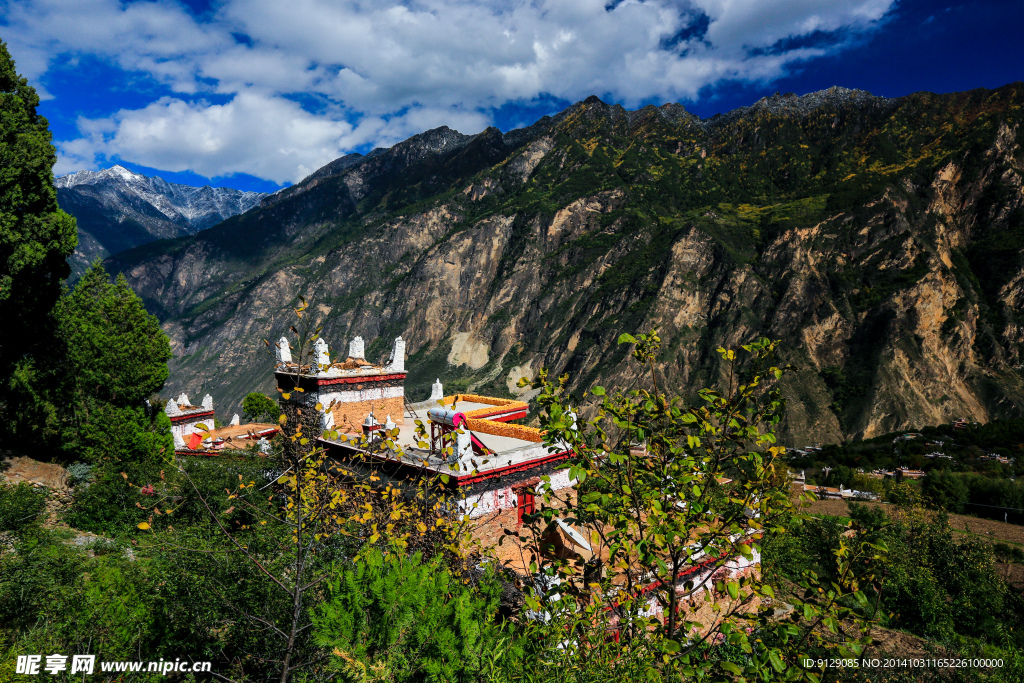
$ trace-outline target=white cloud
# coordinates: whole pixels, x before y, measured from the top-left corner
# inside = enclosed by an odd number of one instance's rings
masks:
[[[209,15],[196,18],[174,0],[122,3],[118,0],[24,0],[0,4],[0,18],[21,71],[38,84],[45,74],[80,56],[96,56],[126,71],[146,73],[174,93],[137,110],[120,110],[98,120],[81,120],[82,138],[61,143],[61,168],[114,156],[149,166],[221,176],[241,171],[276,181],[293,180],[360,144],[388,144],[441,123],[471,133],[487,125],[492,108],[548,95],[574,101],[595,93],[631,104],[647,99],[675,100],[695,97],[702,88],[725,80],[772,81],[800,62],[839,48],[846,36],[869,30],[882,21],[896,0],[626,0],[607,10],[605,0],[412,0],[406,1],[222,0]],[[836,34],[836,45],[779,49],[780,42],[818,34]],[[707,32],[681,41],[672,39],[703,16],[707,15]],[[204,93],[230,97],[225,105],[205,102]]]
[[[108,118],[80,120],[79,125],[83,138],[57,144],[62,158],[58,173],[99,166],[96,159],[116,156],[146,166],[177,172],[187,170],[209,177],[243,172],[281,184],[298,181],[325,164],[366,143],[392,144],[426,129],[452,123],[469,134],[481,131],[487,124],[486,117],[477,112],[454,113],[448,110],[414,108],[387,120],[367,116],[357,125],[307,112],[298,104],[285,98],[242,92],[225,105],[186,101],[167,96],[139,110],[120,110]]]
[[[843,29],[864,29],[883,18],[894,3],[890,0],[831,0],[824,2],[817,0],[695,0],[711,20],[707,35],[708,41],[724,50],[737,52],[746,47],[763,47],[772,45],[781,40],[809,35],[817,31],[831,32]]]

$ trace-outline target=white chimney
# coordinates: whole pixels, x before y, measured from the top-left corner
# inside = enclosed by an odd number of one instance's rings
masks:
[[[179,405],[191,406],[191,404],[188,397],[185,393],[179,395],[177,401]]]
[[[232,426],[239,426],[240,424],[240,419],[239,414],[235,413],[232,418],[230,422],[231,427]]]
[[[213,411],[213,400],[211,394],[206,394],[202,401],[202,406],[205,410],[209,411]]]
[[[176,400],[172,396],[172,398],[168,400],[165,406],[165,413],[169,416],[175,416],[183,414],[180,409]]]
[[[355,359],[364,359],[365,355],[364,340],[360,335],[350,341],[348,357]]]
[[[444,395],[443,390],[443,386],[438,377],[432,385],[429,401],[438,401],[442,399]]]
[[[319,370],[322,371],[326,370],[326,366],[330,366],[329,349],[327,342],[322,338],[318,338],[314,344],[315,360]]]
[[[401,336],[394,339],[391,355],[387,369],[393,372],[402,373],[406,372],[404,363],[405,357],[405,343]]]
[[[275,356],[278,363],[292,363],[292,358],[290,349],[290,345],[286,337],[281,337],[276,346]]]

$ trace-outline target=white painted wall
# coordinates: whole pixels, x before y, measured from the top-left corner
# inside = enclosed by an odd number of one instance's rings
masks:
[[[175,435],[187,444],[191,434],[202,431],[195,426],[202,423],[209,429],[214,429],[213,419],[213,415],[205,418],[199,418],[173,423],[171,429],[173,435]]]
[[[502,510],[518,508],[518,497],[511,485],[496,485],[492,488],[487,489],[456,501],[462,511],[469,514],[470,518],[475,518]],[[568,470],[558,470],[550,474],[550,485],[552,491],[557,491],[572,487],[575,482],[569,478]],[[543,481],[536,488],[539,496],[546,485]],[[493,480],[484,480],[498,482],[497,478]]]
[[[379,400],[387,398],[400,398],[404,396],[404,387],[398,386],[396,387],[373,388],[360,390],[334,390],[330,387],[326,387],[320,391],[319,401],[325,408],[333,402],[337,404],[366,401]]]

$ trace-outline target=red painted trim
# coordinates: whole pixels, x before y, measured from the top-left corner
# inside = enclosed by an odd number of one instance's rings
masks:
[[[186,455],[210,457],[216,457],[224,453],[229,453],[235,449],[222,448],[220,449],[211,449],[191,450],[187,449],[179,449],[175,450],[175,455]],[[256,438],[275,435],[279,430],[276,428],[270,428],[262,431],[256,432]],[[231,438],[234,440],[250,440],[248,434]]]
[[[488,479],[494,478],[508,474],[532,469],[541,465],[560,461],[566,459],[574,453],[571,450],[549,455],[543,458],[531,460],[526,462],[499,468],[475,475],[467,475],[459,477],[454,477],[457,486],[464,486]]]
[[[697,572],[701,569],[711,564],[717,563],[724,559],[734,558],[743,555],[740,553],[734,554],[726,552],[716,557],[708,559],[686,568],[677,573],[672,583],[674,583],[687,576]],[[659,579],[640,589],[634,597],[639,598],[654,590],[665,583]],[[610,606],[604,609],[607,611],[619,606],[620,602],[615,602]],[[761,537],[756,535],[750,540],[757,540]],[[749,543],[741,543],[737,545],[749,545]]]
[[[730,553],[724,553],[721,555],[704,561],[680,571],[675,577],[674,582],[691,574],[695,573],[707,565],[716,563],[729,557]],[[639,589],[633,599],[642,597],[665,583],[660,580],[657,580]],[[617,601],[605,608],[605,612],[613,609],[618,608],[621,603]]]
[[[506,422],[524,418],[528,415],[526,411],[519,411],[513,413],[488,416],[484,418],[492,421],[501,422]]]
[[[345,377],[325,379],[319,378],[316,379],[318,386],[323,386],[337,384],[348,384],[371,383],[389,380],[402,379],[403,381],[406,377],[405,373],[398,374],[358,376],[354,377]]]
[[[573,454],[572,450],[549,455],[543,458],[533,460],[518,464],[495,469],[482,474],[458,476],[449,472],[443,472],[437,469],[425,468],[421,465],[374,454],[367,454],[382,463],[388,463],[403,468],[409,468],[420,471],[427,469],[438,474],[444,474],[449,477],[449,485],[464,486],[488,479],[495,478],[503,475],[532,469],[542,465],[566,459]],[[316,440],[328,448],[338,448],[351,451],[358,451],[353,446],[337,443],[321,438]]]
[[[174,423],[212,416],[216,413],[213,411],[205,411],[207,412],[188,413],[183,415],[173,416],[169,416],[173,424]]]

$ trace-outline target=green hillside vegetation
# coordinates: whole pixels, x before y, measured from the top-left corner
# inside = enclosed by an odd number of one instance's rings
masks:
[[[217,377],[219,347],[229,338],[256,348],[257,339],[224,335],[232,319],[255,316],[279,327],[296,291],[319,292],[328,339],[401,333],[411,342],[410,354],[437,351],[445,342],[429,325],[472,331],[493,349],[487,366],[467,373],[468,381],[505,394],[504,381],[485,379],[513,365],[500,333],[511,325],[532,340],[526,356],[575,375],[581,383],[606,378],[619,359],[612,356],[616,332],[657,324],[668,342],[662,366],[667,379],[692,392],[717,376],[714,349],[736,333],[749,340],[764,332],[786,340],[790,360],[807,371],[793,397],[806,409],[806,422],[791,426],[792,434],[812,438],[816,428],[831,441],[871,432],[872,406],[885,403],[890,429],[915,419],[919,406],[902,415],[889,405],[910,399],[882,381],[895,352],[931,368],[936,345],[960,354],[967,343],[978,354],[962,364],[958,377],[996,417],[1018,417],[1024,401],[1023,342],[1008,331],[1024,322],[1004,287],[1023,267],[1017,245],[1024,209],[1015,184],[1024,163],[1020,145],[996,143],[1021,123],[1024,84],[946,95],[916,94],[890,101],[836,88],[800,98],[778,95],[727,115],[701,121],[674,104],[628,112],[593,98],[505,137],[492,129],[471,138],[438,128],[329,173],[315,174],[265,206],[190,238],[156,243],[111,258],[109,269],[133,273],[132,285],[184,346],[199,350],[173,362],[174,375],[185,383],[211,382],[231,403],[268,380],[253,351],[244,350],[233,372]],[[483,249],[497,221],[505,221],[494,262],[480,264],[483,282],[441,321],[418,320],[414,307],[430,290],[435,265],[467,240]],[[707,241],[706,268],[686,274],[689,296],[708,296],[700,324],[680,326],[671,321],[674,290],[665,289],[666,278],[684,274],[673,249],[688,240]],[[934,337],[922,336],[910,306],[947,275],[960,289]],[[818,368],[801,332],[834,312],[850,333],[837,337],[835,359]],[[588,200],[602,207],[549,247],[544,234],[559,213]],[[959,173],[952,186],[967,199],[954,215],[940,213],[936,178],[952,164]],[[442,209],[447,217],[425,249],[399,238],[413,223]],[[523,281],[548,294],[539,301],[509,300],[503,290],[508,281]],[[179,269],[184,288],[169,288],[148,266],[159,262]],[[516,174],[536,143],[551,143],[524,182]],[[962,404],[937,394],[927,409],[954,411]],[[427,392],[433,373],[411,381],[410,392]],[[214,277],[190,270],[197,258]],[[567,353],[564,342],[578,332],[579,344]],[[963,239],[947,237],[975,225]]]
[[[851,504],[853,522],[872,528],[876,538],[884,538],[890,550],[885,579],[868,589],[881,626],[904,631],[926,638],[933,646],[940,645],[975,657],[1008,656],[1007,663],[1018,672],[1023,662],[1018,654],[1001,649],[1012,643],[1021,627],[1023,598],[1019,588],[1009,586],[998,578],[992,544],[982,539],[954,534],[945,515],[931,519],[911,504],[888,516],[878,508]],[[824,578],[836,578],[835,552],[848,524],[840,518],[824,516],[793,521],[789,534],[776,537],[766,546],[764,572],[782,581],[797,581],[803,572],[812,571]],[[878,671],[859,671],[864,680],[893,680]],[[946,680],[936,672],[918,672],[919,680]],[[973,672],[960,680],[985,680],[983,672]]]
[[[972,668],[970,681],[1012,682],[1023,672],[1020,592],[999,578],[991,545],[971,539],[955,539],[943,517],[931,522],[909,503],[895,522],[875,511],[854,508],[851,521],[808,518],[789,500],[773,431],[784,401],[777,388],[785,370],[771,365],[775,346],[764,339],[743,352],[721,351],[735,370],[735,381],[688,404],[646,385],[624,392],[596,387],[586,396],[571,396],[564,381],[539,377],[541,420],[553,439],[569,439],[581,455],[567,466],[582,483],[578,509],[567,513],[582,520],[621,520],[606,527],[623,560],[654,572],[699,530],[705,544],[731,543],[737,532],[760,530],[750,548],[764,552],[764,575],[717,583],[718,595],[772,598],[764,609],[746,612],[726,601],[708,638],[681,638],[690,617],[653,625],[636,602],[611,592],[620,638],[610,639],[607,604],[573,588],[582,576],[573,562],[546,555],[536,559],[549,588],[532,591],[521,576],[500,570],[481,546],[464,556],[453,542],[466,528],[422,499],[405,500],[353,479],[324,477],[321,456],[302,437],[298,414],[285,403],[285,437],[270,456],[244,451],[231,458],[163,458],[155,467],[136,467],[119,488],[84,475],[75,485],[66,527],[51,525],[42,494],[25,486],[0,488],[0,681],[12,680],[17,655],[45,652],[96,654],[99,661],[188,658],[213,662],[213,671],[232,680],[485,681],[489,683],[716,680],[829,680],[840,671],[800,665],[804,658],[906,656],[872,647],[865,638],[869,628],[900,629],[944,657],[965,656],[1002,659],[1002,667]],[[654,334],[621,339],[631,361],[649,369],[660,344]],[[857,670],[864,680],[921,680],[922,670],[907,666],[885,671]],[[557,512],[543,504],[518,533],[540,539]],[[574,429],[568,411],[583,400],[600,403],[603,415]],[[604,441],[614,441],[612,457],[595,462],[590,455]],[[706,510],[723,516],[722,536],[711,534]],[[749,522],[741,511],[754,495],[762,516]],[[110,454],[111,467],[132,467],[134,455]],[[676,495],[686,495],[693,512],[675,513]],[[590,581],[609,582],[618,564],[610,557],[607,578],[589,572]],[[642,434],[649,452],[631,454],[630,444]],[[736,483],[726,489],[715,483],[726,473]],[[775,616],[776,606],[794,608],[786,617]],[[103,534],[82,541],[77,529]],[[135,680],[159,680],[160,676],[142,673]],[[923,680],[947,680],[927,670]],[[638,503],[649,512],[639,525]]]
[[[997,476],[1012,476],[1024,474],[1024,418],[1016,419],[994,420],[986,424],[973,423],[959,429],[950,424],[903,430],[840,445],[834,444],[824,446],[821,450],[808,455],[794,455],[790,461],[790,467],[798,469],[825,466],[843,466],[869,470],[903,466],[913,469],[987,473]],[[1004,464],[992,459],[993,454],[1014,460],[1013,464]],[[951,456],[952,460],[925,457],[931,453],[940,453]]]
[[[827,681],[845,674],[810,660],[903,654],[873,647],[872,628],[904,629],[944,655],[995,658],[1003,665],[965,670],[967,680],[1014,683],[1024,676],[1020,593],[999,576],[988,545],[953,537],[944,521],[927,522],[903,487],[904,515],[895,522],[859,508],[846,520],[809,520],[791,494],[780,441],[789,392],[807,376],[786,362],[801,352],[763,335],[743,345],[719,344],[708,327],[682,339],[621,332],[655,310],[672,250],[690,222],[719,256],[702,276],[737,267],[772,290],[770,235],[815,224],[838,205],[873,195],[898,173],[946,158],[920,122],[941,121],[944,150],[990,145],[988,111],[1017,116],[1020,86],[943,98],[920,96],[885,105],[858,95],[857,126],[834,126],[851,111],[827,100],[798,121],[774,113],[797,106],[784,96],[705,125],[672,106],[630,114],[592,99],[516,137],[489,131],[468,140],[446,129],[362,160],[363,190],[353,194],[341,175],[317,175],[260,209],[193,238],[145,247],[109,263],[206,251],[216,257],[188,291],[165,295],[176,279],[134,283],[94,263],[72,290],[58,282],[68,272],[43,267],[66,259],[69,222],[50,203],[53,153],[32,92],[0,46],[3,105],[31,123],[29,147],[3,147],[33,172],[0,193],[0,257],[32,266],[5,271],[14,292],[39,291],[39,307],[17,332],[33,344],[0,347],[0,432],[4,447],[67,466],[67,486],[51,492],[0,483],[0,683],[13,680],[20,655],[92,654],[100,661],[210,661],[217,676],[234,681],[486,681],[490,683],[593,683],[609,681]],[[446,492],[447,474],[410,480],[401,488],[350,463],[329,461],[314,439],[319,413],[252,391],[267,369],[254,364],[231,381],[247,387],[246,413],[282,426],[273,449],[206,458],[176,456],[164,406],[172,348],[154,313],[180,324],[191,341],[222,325],[245,323],[269,339],[290,328],[295,360],[306,363],[324,318],[319,305],[285,294],[287,321],[268,308],[242,316],[244,298],[283,276],[311,286],[354,247],[366,253],[357,279],[329,292],[333,316],[371,310],[380,336],[404,329],[372,277],[401,290],[439,244],[489,229],[485,221],[509,210],[511,249],[493,255],[499,271],[518,278],[524,267],[545,272],[544,306],[517,299],[480,316],[495,330],[531,318],[501,358],[518,362],[540,346],[538,328],[575,352],[515,388],[535,390],[534,411],[549,448],[573,447],[567,467],[580,492],[556,508],[552,486],[532,490],[539,507],[504,537],[532,551],[526,570],[515,572],[469,536],[471,523]],[[561,259],[525,261],[540,225],[594,191],[622,192],[621,202],[565,243]],[[457,218],[431,247],[384,248],[389,221],[416,220],[441,197]],[[587,527],[606,550],[590,563],[551,550],[556,514]],[[698,560],[717,570],[763,551],[764,572],[720,573],[692,590],[704,605],[682,602],[675,580]],[[541,134],[554,145],[519,187],[500,169]],[[689,384],[664,380],[689,347],[701,348],[714,361],[695,365]],[[409,350],[429,371],[446,366],[452,340]],[[176,361],[230,375],[223,348]],[[920,680],[934,673],[907,666],[863,675],[878,680]],[[901,288],[911,280],[865,269],[859,286]],[[599,353],[621,382],[592,385],[598,373],[585,354]],[[462,188],[467,181],[494,190],[478,214]],[[863,249],[863,261],[900,253],[888,239]],[[755,301],[733,313],[754,333],[760,326]],[[931,497],[956,500],[958,481],[938,479]],[[994,425],[971,437],[1010,439],[1018,426]],[[992,359],[1013,353],[1008,341],[989,329]],[[573,277],[594,277],[586,291],[568,279],[576,258],[591,259]],[[397,430],[358,446],[384,454]],[[802,126],[815,128],[816,152],[806,151]],[[43,200],[9,208],[20,192]],[[460,369],[467,388],[482,376]],[[559,299],[552,290],[562,285],[578,291]],[[856,359],[879,356],[861,343]],[[511,391],[498,371],[488,381]],[[166,680],[143,671],[130,680]],[[594,271],[611,258],[624,267]],[[825,188],[847,182],[849,195]],[[733,291],[715,279],[721,299]],[[651,618],[652,600],[666,617]]]

